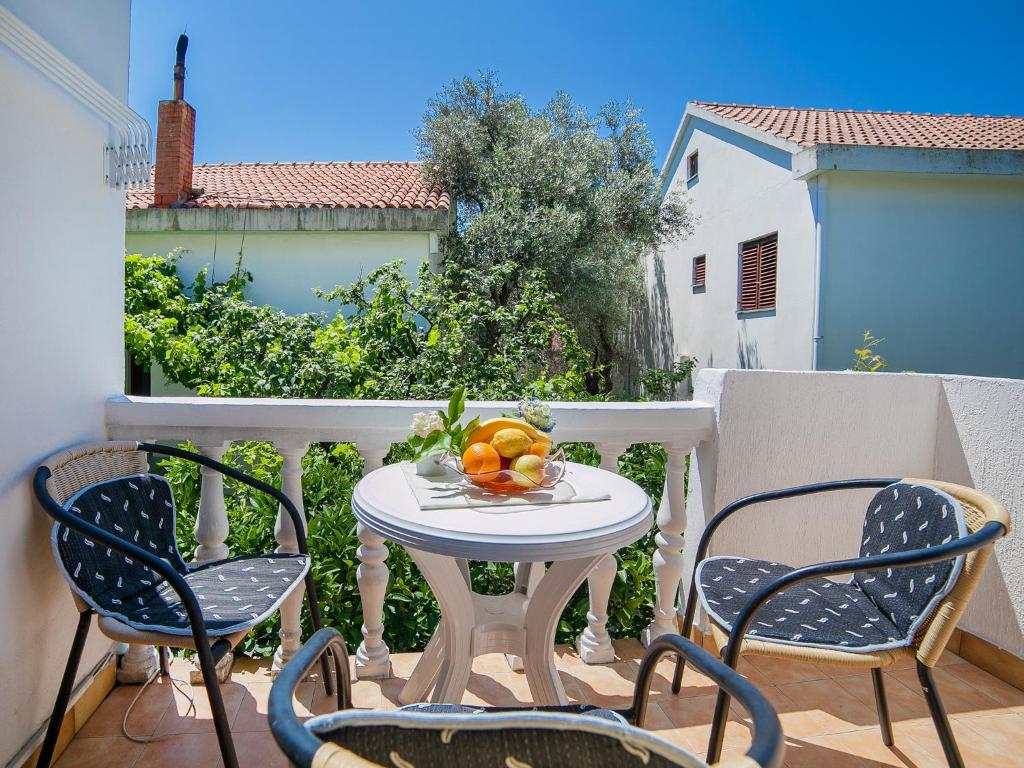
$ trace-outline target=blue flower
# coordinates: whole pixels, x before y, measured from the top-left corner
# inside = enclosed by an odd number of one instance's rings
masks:
[[[518,405],[520,417],[528,423],[543,432],[548,433],[554,429],[555,425],[550,406],[542,402],[536,397],[523,398]]]

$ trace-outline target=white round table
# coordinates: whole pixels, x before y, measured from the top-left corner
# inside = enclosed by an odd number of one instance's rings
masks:
[[[579,488],[607,490],[611,500],[514,507],[495,506],[422,510],[417,502],[399,463],[372,471],[357,484],[352,497],[352,509],[358,521],[381,537],[404,546],[425,577],[439,603],[443,617],[400,697],[403,703],[421,702],[433,684],[432,702],[460,703],[468,681],[474,656],[499,652],[521,657],[536,705],[566,704],[566,695],[554,665],[553,645],[557,622],[568,600],[598,562],[607,555],[638,540],[652,528],[652,508],[647,493],[629,480],[601,469],[570,463],[567,468]],[[499,596],[481,595],[470,590],[468,560],[528,563],[537,568],[551,565],[530,593],[523,589]],[[364,617],[382,614],[383,593],[379,605],[364,605]]]

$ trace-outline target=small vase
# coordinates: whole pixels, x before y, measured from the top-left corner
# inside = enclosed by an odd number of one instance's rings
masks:
[[[417,475],[425,477],[437,477],[443,475],[446,471],[445,467],[440,464],[438,456],[427,456],[416,462],[415,466]]]

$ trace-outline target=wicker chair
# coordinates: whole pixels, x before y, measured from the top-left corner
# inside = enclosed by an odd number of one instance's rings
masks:
[[[784,744],[779,721],[773,707],[750,682],[692,643],[678,636],[662,636],[653,641],[639,667],[632,707],[616,712],[583,705],[525,708],[484,708],[439,704],[413,705],[389,712],[340,711],[301,722],[292,709],[295,688],[328,649],[332,649],[338,676],[346,669],[344,641],[336,630],[327,628],[315,633],[278,675],[271,690],[268,708],[271,732],[287,757],[298,768],[365,768],[405,766],[420,768],[451,768],[457,766],[506,766],[510,768],[564,768],[575,764],[595,768],[661,768],[680,766],[708,768],[699,758],[641,729],[656,664],[666,653],[685,658],[738,700],[752,717],[754,734],[747,754],[719,764],[722,768],[778,768],[782,763]],[[344,707],[339,686],[339,710]]]
[[[972,488],[931,480],[863,479],[822,483],[752,495],[728,505],[709,522],[699,542],[683,623],[683,635],[690,636],[698,598],[708,616],[713,639],[725,663],[734,670],[742,653],[871,670],[882,737],[888,747],[894,743],[881,670],[904,658],[915,657],[918,676],[949,765],[963,766],[932,672],[981,577],[996,541],[1011,530],[1008,512],[998,501]],[[881,488],[869,505],[864,520],[864,534],[858,558],[796,568],[750,558],[706,557],[713,533],[732,513],[755,504],[842,489]],[[730,696],[725,690],[719,694],[708,755],[709,762],[720,755]],[[672,689],[678,693],[686,660],[678,659]],[[825,577],[853,574],[845,584]]]
[[[49,767],[93,614],[97,614],[99,631],[116,641],[160,647],[161,673],[167,675],[164,647],[195,649],[207,689],[225,768],[237,768],[238,764],[215,667],[217,662],[236,646],[252,627],[274,613],[282,602],[304,582],[315,629],[321,624],[306,545],[304,523],[294,504],[280,491],[219,462],[176,448],[137,442],[112,442],[74,448],[51,457],[34,472],[34,493],[46,512],[54,519],[51,538],[54,554],[80,612],[78,626],[38,762],[40,768]],[[174,500],[167,480],[149,472],[149,454],[176,456],[206,466],[275,498],[292,519],[297,535],[299,553],[250,556],[199,564],[185,564],[176,545]],[[322,659],[326,686],[330,685],[327,658]]]

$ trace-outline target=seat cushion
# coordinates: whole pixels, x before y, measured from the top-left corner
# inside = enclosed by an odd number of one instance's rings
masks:
[[[271,554],[242,557],[200,565],[187,573],[184,578],[197,597],[209,634],[217,636],[230,634],[250,628],[272,615],[281,603],[302,581],[309,567],[308,556],[292,554]],[[192,634],[185,609],[173,588],[164,581],[154,589],[138,596],[131,604],[121,620],[134,628],[158,631],[174,635]]]
[[[840,583],[821,578],[801,582],[772,597],[755,616],[746,635],[768,641],[815,647],[841,647],[845,650],[864,652],[907,645],[911,641],[902,635],[894,623],[876,607],[855,582]],[[779,563],[734,557],[712,557],[701,562],[696,572],[697,590],[703,606],[713,620],[729,631],[739,613],[764,585],[792,571],[792,567]]]

